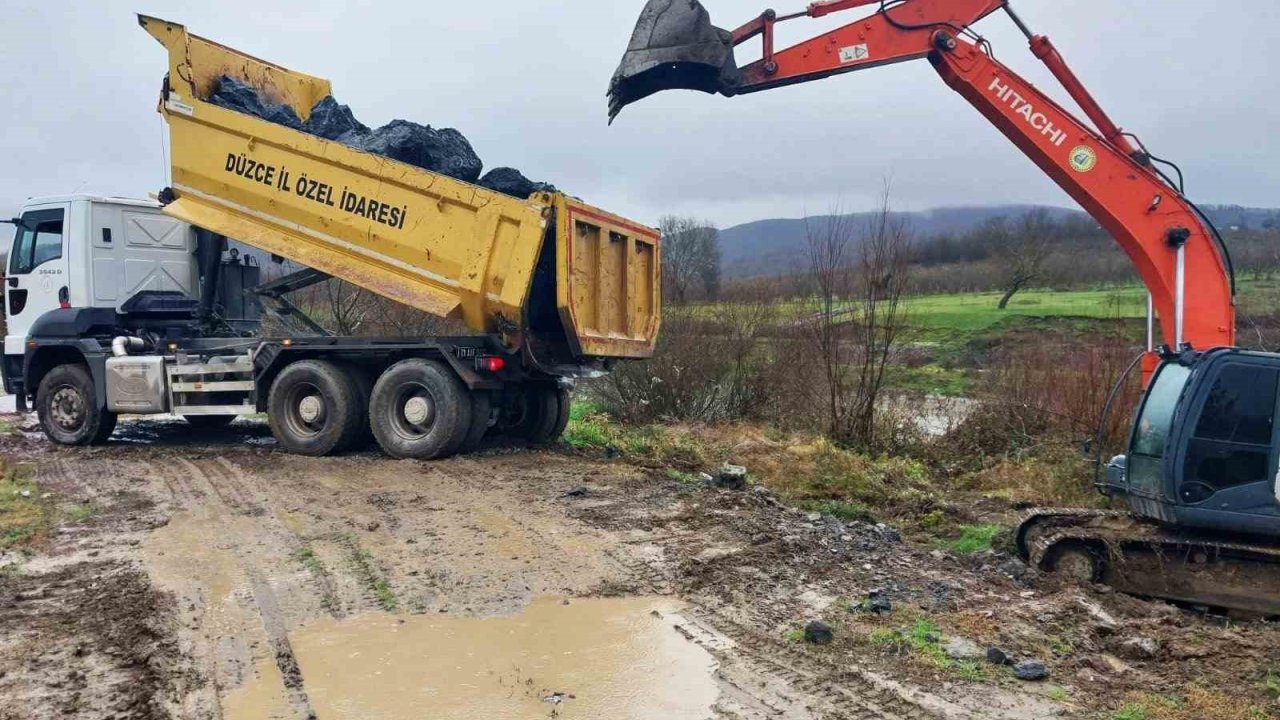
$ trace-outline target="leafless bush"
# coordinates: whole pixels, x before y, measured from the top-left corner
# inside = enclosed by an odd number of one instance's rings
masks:
[[[1067,448],[1076,449],[1095,435],[1108,398],[1141,349],[1124,338],[1097,335],[1067,343],[1023,342],[1001,349],[983,377],[976,394],[978,409],[946,436],[937,449],[940,458],[960,472],[977,470],[1007,458],[1020,459]],[[1104,457],[1123,448],[1128,433],[1131,414],[1141,395],[1141,373],[1134,369],[1117,394],[1101,434]]]
[[[770,334],[776,330],[777,303],[763,299],[715,306],[675,306],[666,308],[658,350],[650,361],[621,363],[612,374],[592,384],[593,393],[614,413],[627,420],[641,422],[662,419],[705,421],[746,418],[761,419],[770,415],[775,400],[767,385],[772,354],[768,346]]]
[[[902,220],[891,212],[887,190],[880,210],[860,235],[847,216],[835,212],[807,226],[808,274],[816,293],[818,311],[801,318],[798,324],[810,350],[800,356],[817,362],[820,383],[812,387],[814,404],[825,416],[825,431],[833,440],[869,449],[877,449],[877,415],[880,410],[886,370],[906,324],[906,310],[902,300],[908,286],[912,241]]]

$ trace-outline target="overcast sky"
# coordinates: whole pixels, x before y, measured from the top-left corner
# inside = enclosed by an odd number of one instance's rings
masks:
[[[0,214],[15,211],[27,197],[78,191],[144,196],[163,187],[162,121],[154,109],[166,63],[165,51],[135,23],[137,11],[184,23],[192,32],[274,62],[332,80],[335,95],[371,127],[399,117],[465,132],[488,167],[508,164],[609,209],[652,224],[663,213],[695,214],[726,226],[766,217],[796,217],[834,205],[857,211],[872,205],[885,177],[892,177],[894,205],[903,209],[1019,202],[1071,206],[1071,201],[920,61],[732,99],[679,91],[660,94],[627,109],[611,129],[606,126],[605,90],[644,0],[535,0],[348,2],[97,0],[90,2],[0,0],[4,29],[0,42]],[[1273,0],[1016,0],[1015,7],[1035,31],[1048,34],[1118,122],[1141,135],[1153,152],[1181,162],[1194,200],[1280,207],[1280,82],[1270,50],[1280,44],[1280,4]],[[994,43],[997,56],[1043,88],[1053,81],[1002,13],[976,27]],[[732,28],[757,14],[767,0],[703,0],[718,25]],[[854,11],[822,21],[798,20],[779,27],[779,48],[855,18]],[[776,0],[779,12],[802,9],[806,0]]]

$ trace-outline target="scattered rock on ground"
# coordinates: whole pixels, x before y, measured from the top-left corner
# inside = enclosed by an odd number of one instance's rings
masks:
[[[1041,662],[1032,660],[1028,660],[1017,663],[1013,668],[1013,672],[1016,678],[1026,681],[1036,681],[1043,680],[1049,677],[1049,672],[1045,665]]]
[[[982,659],[986,654],[981,647],[974,642],[962,637],[948,637],[943,645],[943,650],[950,659],[964,661]]]
[[[1146,637],[1132,637],[1121,640],[1115,647],[1119,655],[1126,658],[1144,660],[1155,658],[1160,648],[1159,643],[1154,639]]]
[[[1116,676],[1122,676],[1131,673],[1133,668],[1123,661],[1113,655],[1107,654],[1102,654],[1086,658],[1085,663],[1092,668],[1100,672]]]
[[[733,490],[741,490],[746,488],[748,474],[747,468],[737,465],[725,464],[718,471],[716,477],[716,485],[725,488]]]
[[[815,620],[808,623],[804,630],[804,636],[806,641],[813,644],[822,645],[828,645],[834,640],[834,634],[832,628],[824,622]]]
[[[868,594],[865,604],[867,611],[877,614],[886,614],[892,612],[892,603],[889,597],[881,590],[872,590]]]
[[[1013,659],[1006,651],[994,646],[989,646],[986,652],[986,658],[989,663],[996,665],[1013,665]]]

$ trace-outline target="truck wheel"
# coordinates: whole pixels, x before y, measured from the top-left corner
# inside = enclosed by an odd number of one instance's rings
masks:
[[[370,405],[370,420],[374,436],[386,454],[396,458],[437,459],[453,454],[462,444],[472,427],[472,399],[469,392],[449,367],[439,362],[422,359],[408,359],[400,362],[385,371],[375,384]]]
[[[222,429],[228,426],[238,417],[234,415],[183,415],[184,420],[195,429],[204,430],[217,430]]]
[[[320,360],[300,360],[285,367],[273,382],[268,399],[268,417],[273,434],[282,447],[291,452],[311,456],[323,456],[344,451],[359,433],[364,411],[359,404],[359,394],[351,377],[332,362]]]
[[[568,423],[570,403],[568,392],[558,388],[542,386],[534,386],[525,389],[521,401],[523,405],[522,418],[512,432],[515,436],[523,438],[534,444],[550,444],[560,437]]]
[[[476,451],[489,428],[492,405],[489,393],[482,391],[472,393],[473,398],[472,409],[471,426],[458,451],[460,453],[470,453]]]
[[[359,421],[356,425],[351,441],[346,447],[351,450],[357,450],[366,448],[374,441],[369,419],[369,410],[374,382],[372,375],[364,366],[351,362],[339,362],[339,366],[350,376],[358,395],[358,407]]]
[[[36,409],[42,428],[51,441],[59,444],[80,446],[104,443],[116,426],[117,416],[99,404],[91,377],[87,368],[81,365],[68,364],[55,367],[43,377],[38,387],[36,397]]]

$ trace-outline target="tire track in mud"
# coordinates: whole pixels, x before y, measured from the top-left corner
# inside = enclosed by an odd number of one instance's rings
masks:
[[[239,524],[253,522],[254,535],[267,537],[277,541],[266,545],[287,555],[304,544],[295,534],[268,512],[266,499],[252,484],[242,468],[224,457],[187,459],[182,457],[163,457],[148,463],[170,493],[174,506],[198,521],[210,524],[223,538],[235,538]],[[270,658],[279,672],[288,706],[297,718],[315,718],[304,687],[296,658],[287,635],[288,627],[278,599],[263,568],[280,565],[290,560],[257,550],[265,544],[240,543],[233,540],[225,551],[234,565],[234,574],[242,576],[247,587],[249,604],[270,650]],[[197,583],[202,601],[195,619],[198,635],[192,640],[208,644],[206,671],[216,697],[217,716],[221,717],[223,702],[230,690],[219,669],[221,659],[209,607],[228,602],[221,598],[211,596]]]
[[[723,663],[718,675],[735,689],[733,700],[741,701],[745,696],[767,710],[770,717],[789,717],[788,713],[795,710],[791,693],[797,693],[806,711],[813,711],[813,700],[822,701],[821,717],[831,720],[937,720],[940,716],[887,689],[877,686],[855,670],[825,670],[815,667],[818,663],[803,652],[782,641],[704,608],[696,606],[682,614],[690,621],[684,628],[688,639],[700,645]],[[770,678],[789,691],[761,693],[752,688],[770,688]],[[779,699],[789,700],[786,707],[778,704]],[[725,639],[732,644],[726,648]]]

